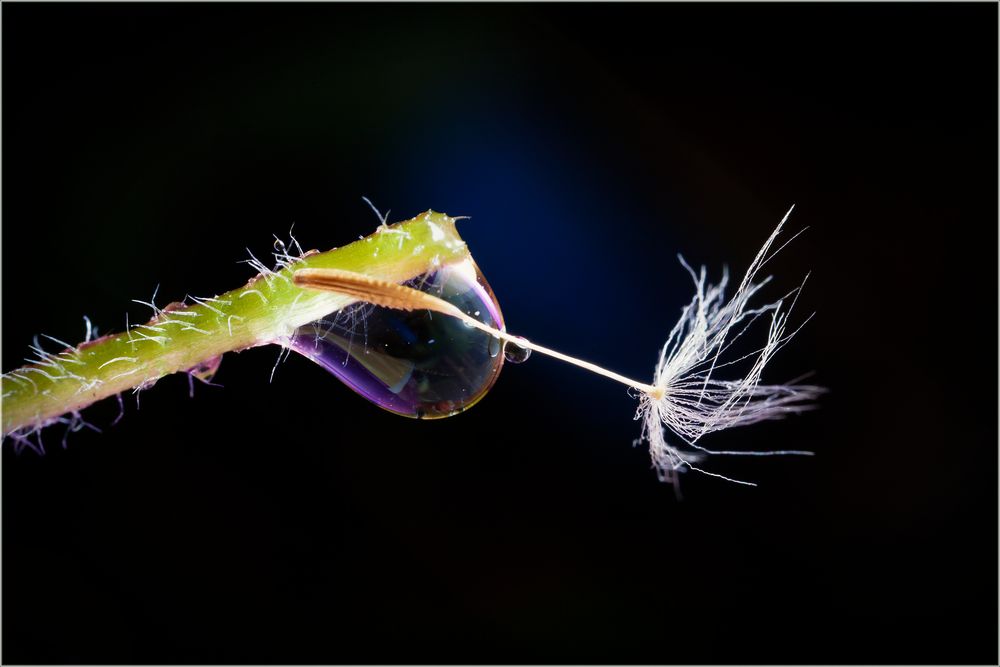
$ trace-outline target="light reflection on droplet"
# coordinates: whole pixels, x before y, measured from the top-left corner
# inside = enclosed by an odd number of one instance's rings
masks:
[[[504,357],[507,362],[516,364],[525,362],[530,357],[532,350],[526,347],[522,347],[510,341],[507,341],[504,346]]]
[[[454,318],[424,310],[402,311],[359,302],[325,318],[299,328],[292,339],[292,349],[321,365],[358,393],[383,408],[401,415],[419,418],[441,418],[458,413],[474,404],[488,392],[498,376],[507,352],[501,341]],[[439,297],[494,328],[503,329],[502,313],[491,289],[472,259],[468,258],[419,277],[405,284]]]

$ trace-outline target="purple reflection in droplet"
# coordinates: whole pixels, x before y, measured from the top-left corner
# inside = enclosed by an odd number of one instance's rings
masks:
[[[500,341],[451,317],[425,310],[403,311],[358,302],[336,313],[299,328],[293,339],[291,348],[327,369],[355,391],[380,407],[401,415],[419,418],[438,418],[458,413],[480,400],[492,386],[499,374],[504,358]],[[406,284],[448,301],[475,318],[495,328],[503,328],[502,314],[491,288],[470,258],[416,278]]]

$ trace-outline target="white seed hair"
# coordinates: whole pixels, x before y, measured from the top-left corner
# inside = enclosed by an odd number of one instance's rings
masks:
[[[717,285],[707,284],[704,266],[697,275],[681,257],[681,262],[694,281],[696,293],[669,335],[655,366],[653,384],[660,394],[641,393],[636,419],[643,421],[640,442],[648,443],[652,463],[662,481],[675,482],[677,474],[686,468],[741,484],[753,484],[707,471],[694,465],[713,454],[754,455],[811,454],[804,451],[718,451],[706,449],[697,443],[705,434],[772,419],[811,409],[810,403],[824,390],[820,387],[797,384],[765,385],[760,383],[763,370],[772,357],[798,330],[785,333],[791,308],[783,311],[784,299],[757,308],[748,308],[749,301],[771,278],[754,282],[759,270],[776,253],[768,254],[792,210],[790,209],[760,250],[731,299],[724,300],[729,275],[726,271]],[[723,360],[722,356],[750,325],[767,312],[771,314],[766,342],[756,351],[733,360]],[[717,370],[750,358],[751,367],[743,377],[732,380],[717,379],[714,375]],[[683,444],[677,445],[668,442],[667,431]],[[796,297],[802,286],[792,292]]]

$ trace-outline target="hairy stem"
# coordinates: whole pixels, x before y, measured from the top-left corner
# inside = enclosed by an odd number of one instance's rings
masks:
[[[190,297],[190,303],[174,303],[157,310],[150,322],[52,354],[36,349],[39,361],[2,375],[3,435],[38,428],[96,402],[129,389],[147,386],[169,373],[202,368],[211,369],[222,354],[267,344],[287,342],[296,328],[334,312],[357,300],[345,295],[301,289],[292,282],[292,273],[299,268],[319,268],[348,270],[392,282],[402,282],[468,256],[468,250],[455,229],[456,218],[431,211],[396,225],[381,225],[375,233],[346,246],[321,253],[313,251],[297,257],[279,253],[279,270],[272,271],[254,261],[260,272],[245,286],[211,298]]]

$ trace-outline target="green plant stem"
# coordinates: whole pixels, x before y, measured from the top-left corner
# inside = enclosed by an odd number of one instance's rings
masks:
[[[75,413],[93,403],[132,388],[148,386],[165,375],[201,367],[209,368],[221,354],[267,344],[288,342],[296,328],[337,311],[356,300],[342,295],[301,289],[292,283],[291,274],[300,268],[337,268],[399,283],[468,257],[468,251],[455,227],[456,218],[430,211],[396,225],[380,226],[375,233],[346,246],[321,253],[310,252],[278,271],[261,273],[244,286],[212,298],[193,299],[191,304],[172,304],[157,313],[148,323],[131,327],[127,332],[109,335],[54,354],[43,353],[37,363],[4,374],[2,382],[3,434],[40,428],[68,413]]]

